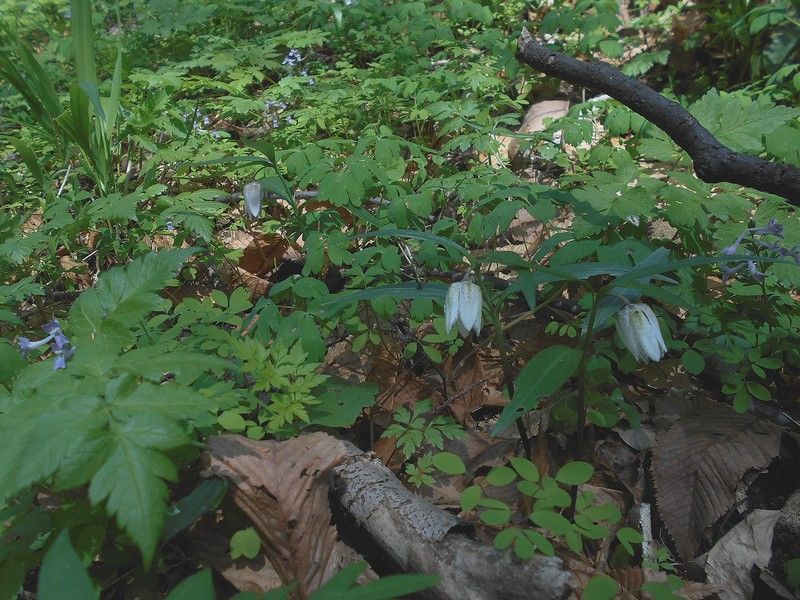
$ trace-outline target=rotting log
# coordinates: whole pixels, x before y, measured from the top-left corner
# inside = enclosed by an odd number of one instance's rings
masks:
[[[517,561],[509,551],[501,552],[468,536],[458,518],[410,492],[380,460],[363,452],[348,443],[349,457],[332,471],[332,488],[341,508],[402,571],[435,574],[441,577],[440,584],[427,593],[427,597],[439,600],[555,600],[570,597],[578,583],[559,558],[538,555],[527,561]]]

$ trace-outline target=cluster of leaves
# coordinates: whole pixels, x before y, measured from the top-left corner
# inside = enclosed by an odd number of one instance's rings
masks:
[[[115,560],[119,547],[137,546],[146,565],[156,562],[168,517],[169,486],[196,457],[202,437],[224,430],[254,438],[292,436],[306,426],[348,427],[375,401],[375,385],[350,386],[317,373],[332,335],[348,337],[355,352],[374,353],[389,332],[400,340],[404,366],[441,365],[468,345],[443,325],[444,284],[469,261],[483,287],[488,322],[499,332],[504,307],[514,301],[535,318],[568,292],[575,310],[554,310],[546,331],[564,339],[525,359],[513,396],[492,430],[501,433],[550,395],[554,427],[572,435],[583,416],[599,427],[639,423],[638,409],[621,394],[620,378],[638,368],[609,328],[623,303],[654,300],[669,351],[690,374],[714,377],[739,411],[780,396],[800,370],[800,311],[793,295],[800,286],[798,217],[782,199],[729,185],[707,185],[689,174],[687,157],[667,136],[612,99],[579,97],[566,115],[531,134],[513,133],[533,91],[556,89],[555,83],[527,78],[512,55],[523,18],[548,43],[576,56],[602,56],[633,76],[650,76],[676,95],[711,133],[733,149],[800,165],[798,11],[789,0],[704,4],[716,36],[700,28],[672,45],[675,6],[623,15],[616,2],[604,0],[543,3],[459,0],[406,2],[293,0],[264,9],[257,0],[143,1],[112,8],[84,1],[7,2],[13,22],[0,15],[0,73],[5,116],[0,126],[0,192],[7,198],[0,216],[0,321],[8,338],[0,344],[0,425],[10,448],[0,461],[3,516],[9,527],[0,552],[3,597],[14,597],[27,571],[48,560]],[[531,526],[509,526],[514,511],[471,486],[461,506],[497,528],[498,547],[513,546],[519,557],[552,552],[556,537],[580,553],[584,538],[606,537],[619,515],[578,493],[571,521],[560,513],[573,504],[564,488],[588,481],[587,467],[571,462],[553,478],[541,477],[531,461],[516,459],[488,475],[488,485],[515,485],[532,503]],[[206,279],[240,257],[217,232],[251,227],[224,203],[254,179],[274,198],[256,224],[261,234],[302,250],[303,263],[252,304],[245,288],[171,302],[166,286]],[[461,433],[453,422],[422,401],[412,410],[400,408],[384,436],[395,437],[407,460],[426,443],[438,448]],[[25,364],[11,340],[36,328],[28,307],[46,303],[76,348],[65,369],[53,370],[55,356]],[[526,257],[509,250],[508,226],[523,212],[542,223],[542,239]],[[520,140],[520,150],[557,185],[533,184],[505,159],[503,136]],[[697,74],[688,87],[672,80],[687,52],[717,61],[721,51],[730,69]],[[406,467],[413,484],[429,484],[442,459],[427,453]],[[746,232],[774,222],[782,228],[779,242],[750,236],[737,255],[723,254]],[[720,285],[717,262],[752,265]],[[81,292],[67,309],[50,300],[63,292]],[[347,574],[334,592],[357,598]],[[616,535],[626,551],[636,537],[624,527]],[[36,491],[53,499],[55,510],[44,510]],[[347,289],[334,295],[332,275]],[[723,90],[746,80],[747,89]]]

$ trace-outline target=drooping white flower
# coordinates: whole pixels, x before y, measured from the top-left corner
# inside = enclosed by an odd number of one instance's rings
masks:
[[[648,359],[657,362],[663,357],[667,350],[659,325],[658,320],[653,311],[648,305],[641,303],[627,304],[619,311],[616,324],[616,329],[625,345],[638,362],[648,362]]]
[[[245,212],[252,218],[256,218],[260,213],[265,193],[261,183],[256,181],[246,184],[243,189],[243,194],[245,202]]]
[[[445,303],[445,327],[448,332],[452,331],[453,327],[457,325],[461,336],[466,338],[472,330],[478,335],[481,329],[482,307],[482,299],[480,287],[466,278],[464,281],[452,283],[449,287]]]

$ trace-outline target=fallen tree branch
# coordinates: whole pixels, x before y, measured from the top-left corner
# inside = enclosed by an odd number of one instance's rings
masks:
[[[458,519],[410,492],[380,460],[370,457],[351,444],[345,443],[350,455],[343,463],[333,469],[333,485],[334,495],[347,515],[405,572],[434,573],[441,577],[440,583],[423,596],[440,600],[560,600],[574,593],[578,583],[559,558],[538,555],[527,561],[516,561],[509,551],[502,552],[475,540],[460,531]]]
[[[580,86],[606,93],[659,127],[693,159],[695,172],[702,181],[709,183],[729,182],[784,197],[793,205],[800,206],[800,169],[790,164],[769,161],[761,158],[736,152],[722,144],[683,107],[636,80],[621,73],[609,64],[601,62],[583,62],[549,49],[536,42],[528,30],[524,28],[518,42],[518,60],[546,74]]]

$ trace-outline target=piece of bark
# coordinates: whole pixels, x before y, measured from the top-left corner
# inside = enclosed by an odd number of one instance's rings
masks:
[[[537,556],[527,561],[517,561],[509,551],[502,552],[472,539],[462,531],[462,521],[411,493],[383,463],[363,453],[348,443],[349,458],[333,469],[333,484],[334,494],[342,508],[385,554],[405,572],[438,574],[441,579],[438,585],[423,596],[440,600],[553,600],[565,598],[576,590],[577,582],[558,557]]]
[[[608,94],[659,127],[693,159],[695,172],[702,181],[709,183],[730,182],[784,197],[793,205],[800,206],[800,168],[787,163],[771,162],[762,158],[736,152],[722,144],[683,107],[636,80],[623,74],[609,64],[601,62],[586,63],[549,49],[535,41],[529,31],[523,27],[518,43],[517,58],[522,62],[544,73],[570,83]]]

